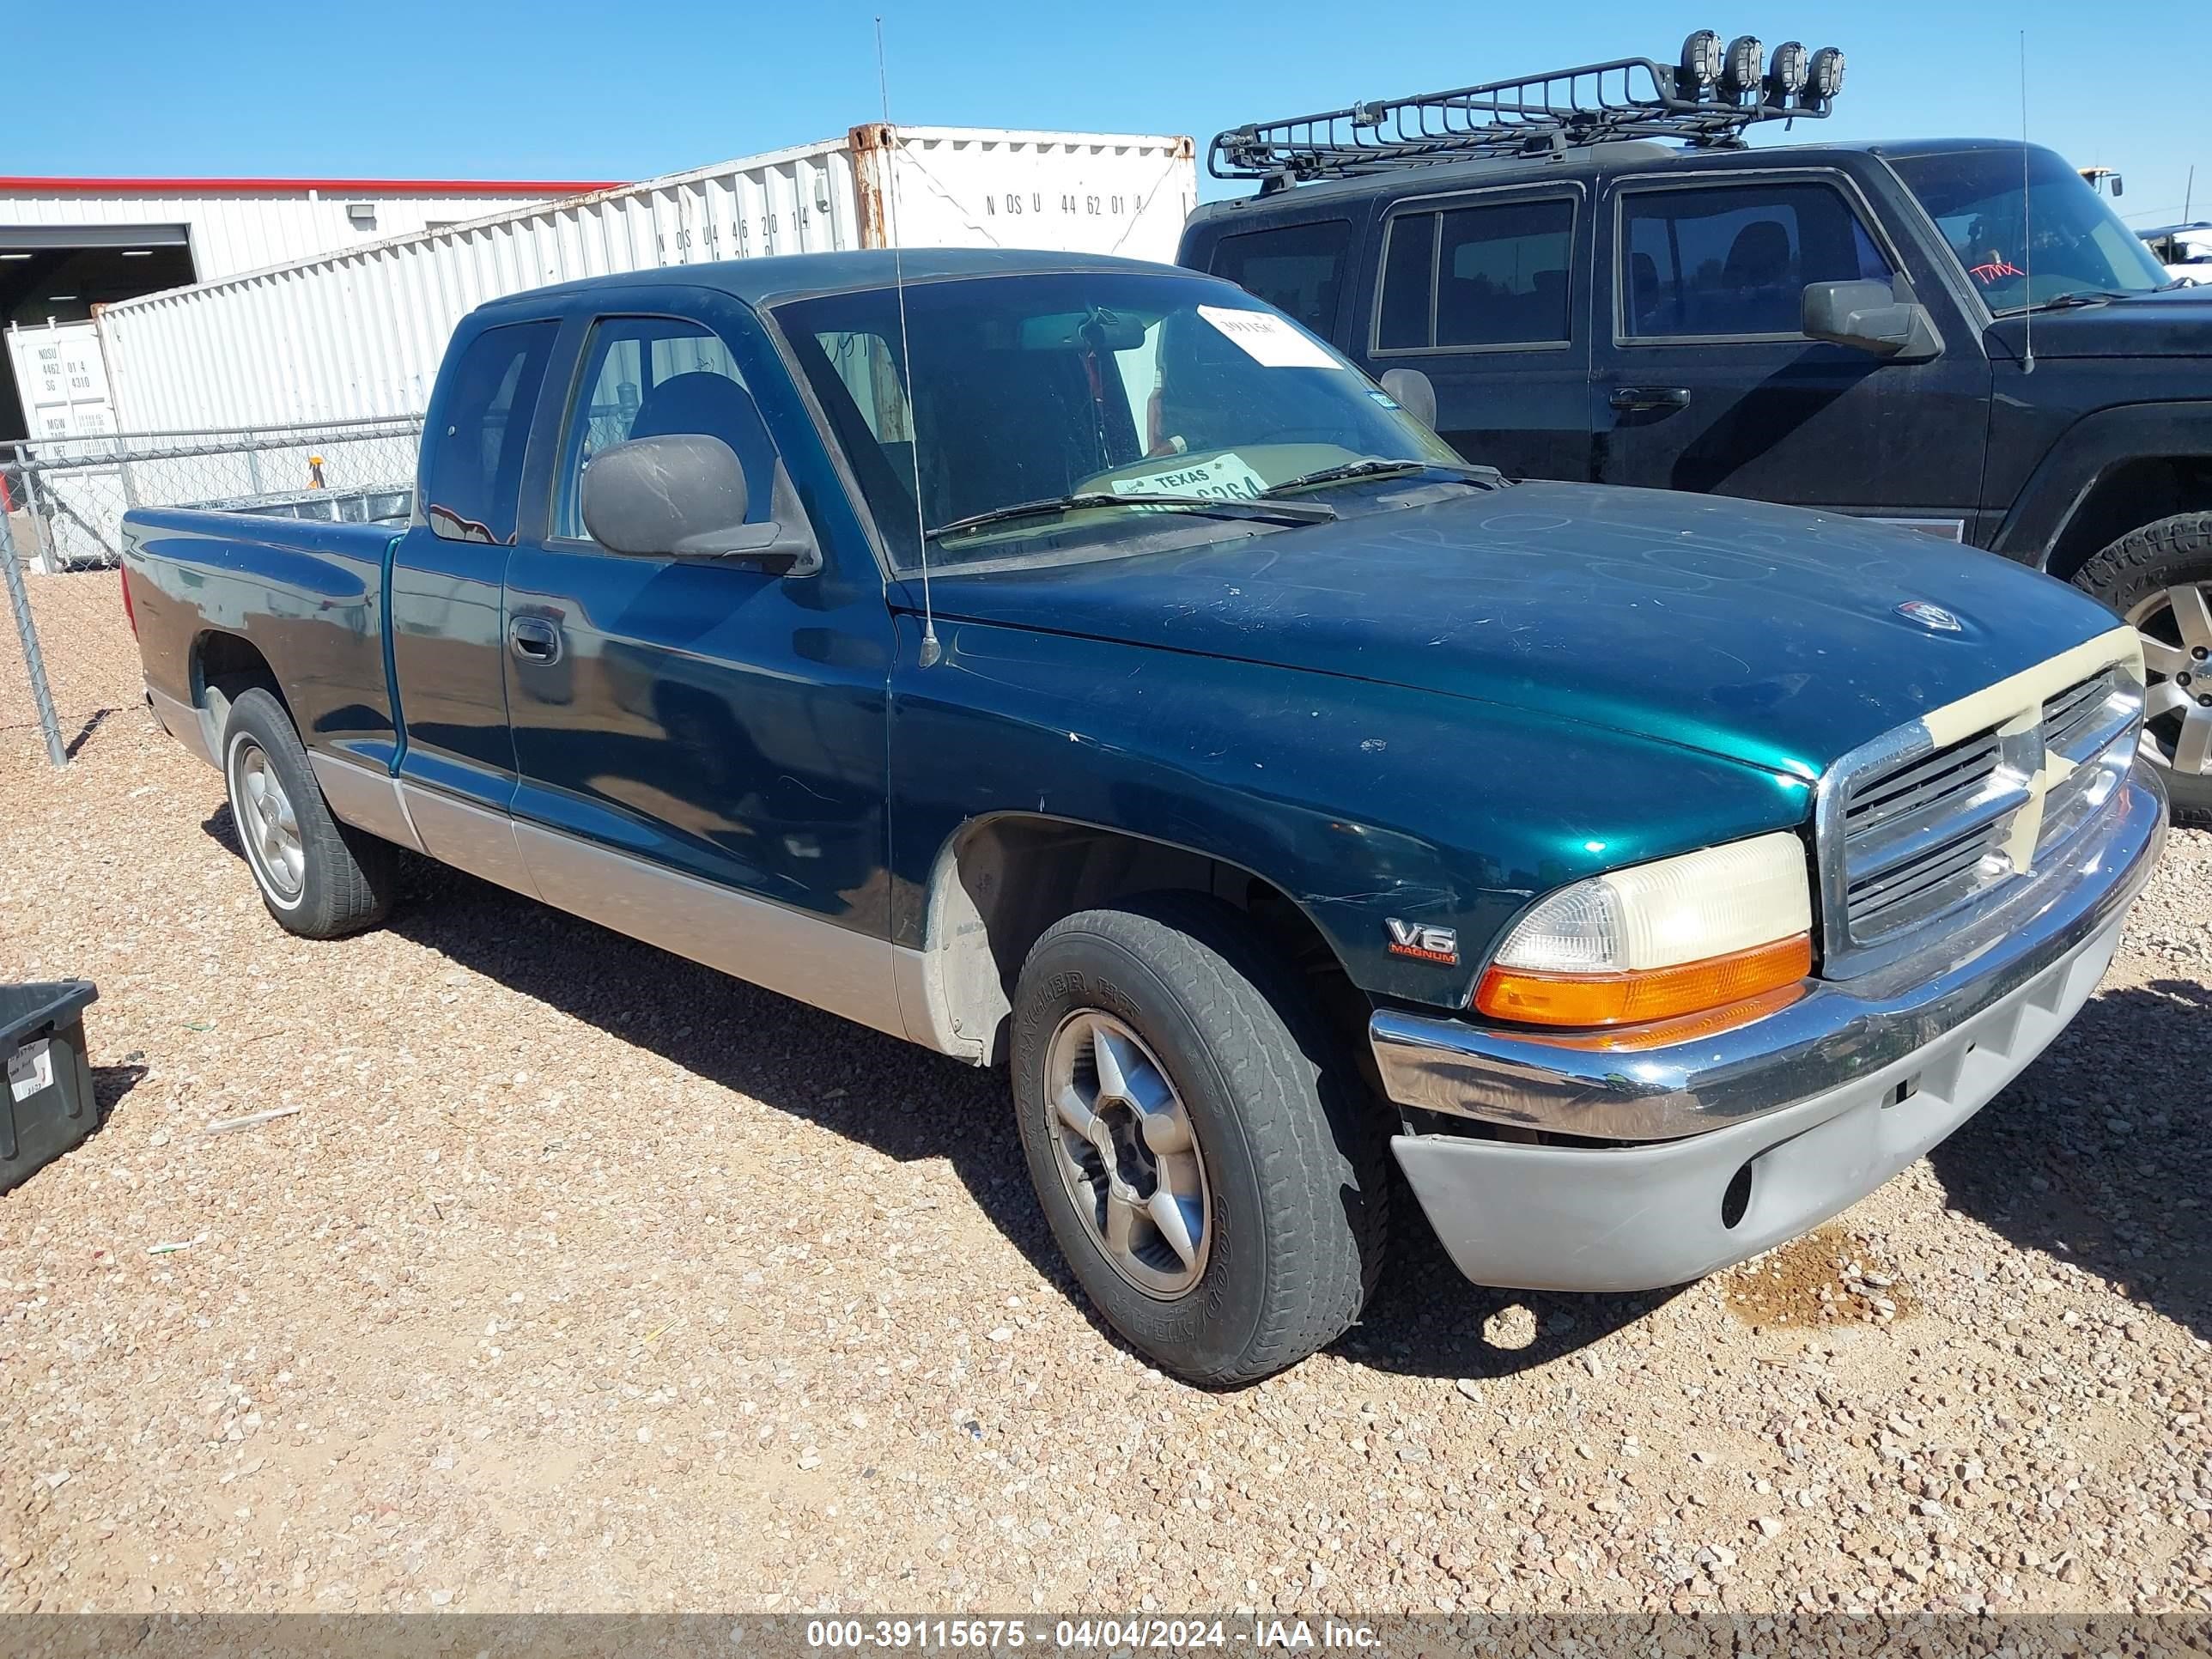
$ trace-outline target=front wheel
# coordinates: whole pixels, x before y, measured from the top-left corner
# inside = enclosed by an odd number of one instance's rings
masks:
[[[2136,629],[2142,645],[2148,680],[2142,753],[2164,770],[2176,822],[2212,828],[2212,514],[2191,513],[2161,520],[2122,537],[2089,561],[2074,577],[2075,583],[2110,605]]]
[[[1356,1319],[1382,1258],[1387,1222],[1387,1153],[1379,1127],[1332,1058],[1326,1029],[1236,912],[1207,898],[1168,895],[1069,916],[1046,931],[1031,952],[1018,984],[1012,1073],[1019,1129],[1032,1181],[1061,1249],[1086,1292],[1118,1333],[1162,1368],[1203,1386],[1243,1384],[1296,1364],[1336,1338]]]

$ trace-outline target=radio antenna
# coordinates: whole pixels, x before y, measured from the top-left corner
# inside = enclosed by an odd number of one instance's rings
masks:
[[[2033,289],[2033,240],[2030,219],[2030,179],[2031,160],[2028,149],[2027,75],[2024,28],[2020,31],[2020,97],[2021,117],[2022,167],[2022,256],[2024,342],[2023,374],[2032,374],[2036,368],[2033,349],[2033,319],[2034,313]]]
[[[874,18],[880,94],[890,176],[888,197],[890,239],[894,258],[894,284],[897,304],[902,362],[907,403],[911,470],[925,625],[918,658],[921,668],[933,666],[942,657],[942,648],[935,631],[930,580],[928,537],[923,507],[919,456],[919,412],[915,398],[904,291],[899,214],[898,138],[892,120],[887,86],[882,16]]]

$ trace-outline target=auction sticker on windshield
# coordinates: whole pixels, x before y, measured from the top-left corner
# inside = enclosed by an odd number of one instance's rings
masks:
[[[1170,470],[1111,480],[1112,492],[1123,496],[1176,495],[1244,500],[1258,498],[1267,487],[1267,482],[1234,452],[1226,452],[1206,460]]]
[[[1316,343],[1285,319],[1269,313],[1204,305],[1196,307],[1200,316],[1240,347],[1249,356],[1265,367],[1337,368],[1340,365]]]

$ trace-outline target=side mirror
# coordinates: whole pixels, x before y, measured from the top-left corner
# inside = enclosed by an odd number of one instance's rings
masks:
[[[1379,381],[1382,389],[1407,413],[1428,428],[1434,432],[1437,417],[1436,394],[1432,383],[1421,370],[1405,368],[1395,368],[1385,371]]]
[[[1905,292],[1903,297],[1888,283],[1863,280],[1813,283],[1802,291],[1801,329],[1811,338],[1903,361],[1922,361],[1940,356],[1943,347],[1929,310]]]
[[[706,434],[672,434],[617,443],[590,459],[581,476],[581,508],[591,538],[610,551],[624,556],[742,561],[781,574],[805,575],[821,568],[821,556],[781,459],[775,465],[770,521],[748,524],[749,493],[742,463],[726,441]]]

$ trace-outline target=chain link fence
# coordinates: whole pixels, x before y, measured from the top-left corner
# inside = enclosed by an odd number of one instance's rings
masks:
[[[0,452],[0,497],[8,507],[19,554],[43,573],[119,563],[121,516],[131,507],[167,506],[288,511],[297,516],[335,517],[353,497],[410,489],[422,419],[418,416],[242,429],[103,434],[24,441]]]
[[[112,575],[100,581],[85,574],[120,565],[122,514],[134,507],[180,506],[324,520],[392,520],[410,508],[422,422],[420,416],[229,430],[106,434],[27,441],[0,447],[0,568],[21,649],[0,666],[0,733],[18,727],[36,729],[53,764],[62,765],[111,690],[113,667],[76,669],[82,652],[76,620],[97,588],[100,606],[120,605]],[[80,682],[94,702],[78,712],[74,689]],[[57,685],[70,688],[57,703]]]

